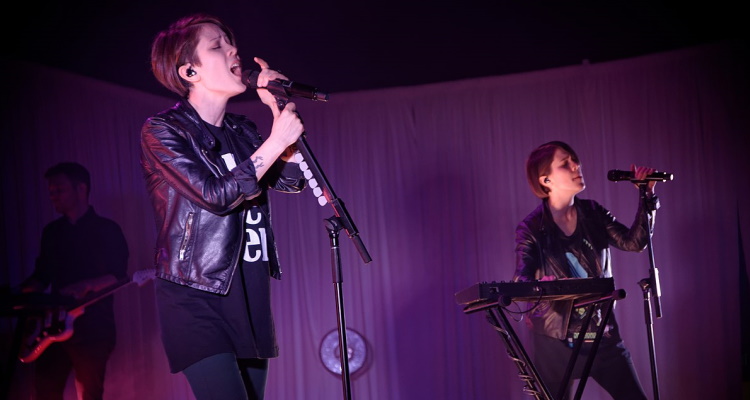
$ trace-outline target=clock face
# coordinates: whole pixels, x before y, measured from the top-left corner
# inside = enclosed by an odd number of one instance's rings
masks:
[[[339,331],[337,329],[329,332],[323,339],[320,346],[320,353],[321,361],[327,370],[337,375],[342,375],[342,366],[340,357],[339,336]],[[357,332],[347,328],[346,330],[347,352],[348,356],[347,361],[349,372],[353,374],[363,367],[367,358],[367,344],[362,336]]]

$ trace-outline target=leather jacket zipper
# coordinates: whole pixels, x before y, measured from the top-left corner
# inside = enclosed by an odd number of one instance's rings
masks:
[[[184,236],[180,247],[179,254],[179,261],[183,261],[185,258],[186,249],[190,238],[191,237],[193,221],[195,213],[194,212],[190,212],[187,219]]]
[[[201,151],[204,157],[205,161],[215,168],[219,175],[224,175],[221,171],[221,169],[217,164],[212,162],[209,156],[208,152],[205,148],[201,148]]]

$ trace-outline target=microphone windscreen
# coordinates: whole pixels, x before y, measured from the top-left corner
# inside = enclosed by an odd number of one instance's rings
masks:
[[[247,86],[254,89],[258,88],[257,80],[258,82],[259,71],[253,70],[246,70],[242,72],[242,82]]]
[[[629,180],[633,179],[633,175],[631,171],[618,170],[614,169],[609,171],[607,176],[608,180],[616,182],[618,181]]]

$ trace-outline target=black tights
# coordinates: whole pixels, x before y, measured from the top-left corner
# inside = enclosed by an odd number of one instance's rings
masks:
[[[268,359],[237,359],[233,353],[223,353],[208,357],[188,367],[183,371],[197,400],[263,400],[268,372]]]

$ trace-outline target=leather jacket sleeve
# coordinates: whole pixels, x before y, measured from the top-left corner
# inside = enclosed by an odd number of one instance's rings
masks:
[[[266,174],[260,182],[275,190],[280,192],[291,193],[296,193],[302,191],[306,186],[306,181],[298,163],[290,162],[285,162],[279,159]]]
[[[247,182],[257,184],[262,188],[269,188],[280,192],[291,193],[297,193],[304,189],[306,185],[306,181],[298,163],[292,162],[286,162],[279,158],[274,163],[261,180],[261,182]],[[236,150],[245,149],[257,149],[262,143],[262,139],[255,128],[255,124],[242,115],[236,114],[227,114],[226,118],[228,125],[236,135],[234,139],[245,143]],[[244,174],[249,174],[255,177],[255,171],[250,159],[251,154],[241,153],[237,155],[244,161],[231,171],[239,180],[241,186],[245,180]],[[257,194],[253,194],[245,199],[253,198]],[[248,190],[252,193],[252,188],[248,186]]]
[[[611,212],[592,200],[591,207],[599,222],[605,226],[609,245],[624,251],[635,252],[639,252],[644,250],[648,243],[648,239],[651,232],[649,225],[651,217],[647,211],[645,202],[652,202],[655,209],[659,206],[658,198],[655,196],[652,198],[639,201],[639,206],[634,220],[629,228],[615,219]]]
[[[531,281],[541,279],[545,274],[545,270],[543,261],[542,244],[539,242],[546,237],[543,224],[544,210],[544,205],[542,204],[530,214],[517,226],[515,236],[516,268],[513,281]]]
[[[206,149],[201,141],[202,137],[196,137],[190,134],[190,127],[183,126],[193,121],[181,121],[176,118],[162,117],[149,118],[142,132],[142,149],[143,163],[149,192],[155,193],[150,184],[167,184],[184,197],[197,206],[217,214],[224,214],[235,208],[244,200],[258,195],[262,191],[256,179],[253,164],[248,160],[239,164],[233,171],[222,175],[221,160]],[[157,175],[156,179],[152,179],[151,175]],[[197,131],[194,126],[191,131]]]

